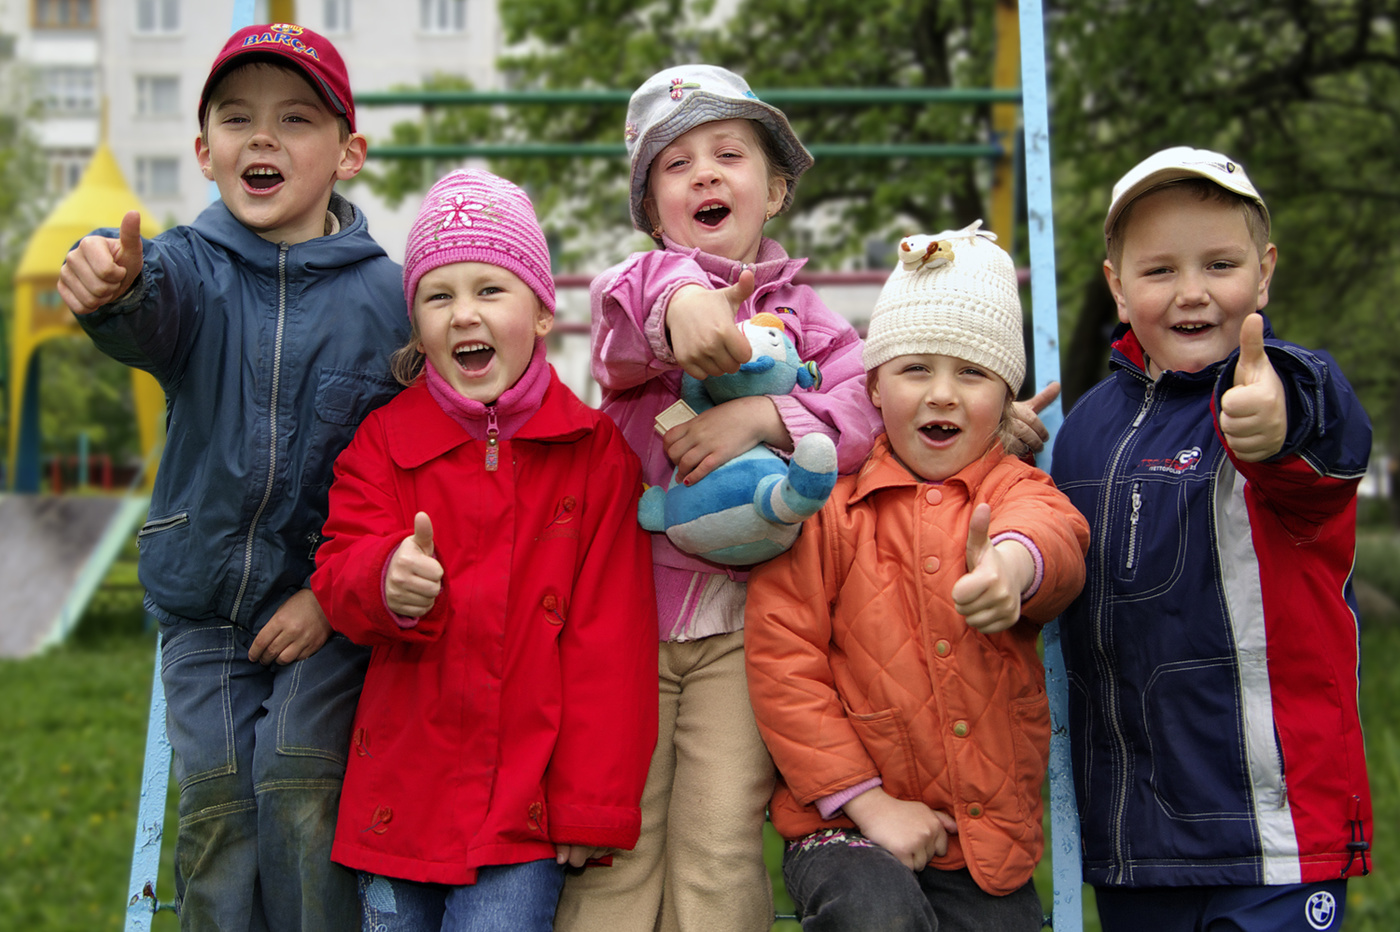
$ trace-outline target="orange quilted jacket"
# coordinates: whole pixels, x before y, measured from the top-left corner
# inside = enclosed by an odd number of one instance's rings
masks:
[[[749,689],[760,729],[780,772],[769,815],[779,834],[791,840],[824,828],[853,825],[840,814],[823,821],[814,802],[879,775],[886,793],[954,814],[959,827],[946,855],[931,862],[940,869],[968,868],[980,887],[993,895],[1012,892],[1027,882],[1043,850],[1041,788],[1048,756],[1049,720],[1043,669],[1035,647],[1040,625],[1066,607],[1082,588],[1089,527],[1046,474],[1010,456],[994,453],[942,483],[921,482],[895,460],[883,436],[858,474],[841,478],[824,509],[806,523],[793,549],[754,570],[749,583],[745,631]],[[987,636],[969,627],[952,606],[951,587],[966,570],[966,538],[973,508],[980,502],[990,503],[992,535],[1015,533],[1031,540],[1043,559],[1043,580],[1023,608],[1023,620],[1007,631]]]

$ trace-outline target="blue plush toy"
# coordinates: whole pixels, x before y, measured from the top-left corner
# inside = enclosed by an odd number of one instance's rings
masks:
[[[835,444],[823,434],[807,434],[797,443],[789,463],[761,444],[723,464],[689,487],[677,483],[673,474],[671,488],[650,487],[639,503],[639,521],[646,530],[664,533],[678,549],[716,563],[731,565],[750,565],[766,561],[788,549],[797,537],[801,522],[821,509],[835,484],[837,469]],[[814,362],[802,363],[777,314],[762,313],[739,325],[753,348],[752,357],[738,372],[697,380],[686,374],[682,380],[682,400],[697,413],[725,401],[746,396],[787,394],[797,388],[817,389],[821,376]]]

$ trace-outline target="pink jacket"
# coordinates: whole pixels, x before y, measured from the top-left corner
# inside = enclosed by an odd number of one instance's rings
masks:
[[[355,722],[333,853],[337,863],[408,880],[457,885],[474,882],[477,867],[554,857],[554,843],[626,848],[638,839],[641,792],[657,735],[655,608],[647,536],[635,519],[640,480],[636,459],[607,418],[584,406],[550,370],[543,403],[499,448],[495,471],[486,466],[486,447],[449,416],[420,382],[368,417],[336,464],[326,536],[311,585],[334,627],[373,651]],[[420,509],[433,519],[435,555],[445,567],[445,585],[432,610],[412,627],[402,627],[384,604],[381,574]]]
[[[734,283],[745,265],[678,245],[667,239],[666,248],[637,253],[595,278],[591,287],[593,375],[604,390],[600,408],[614,420],[641,460],[644,482],[667,488],[673,468],[654,429],[654,417],[679,398],[681,373],[665,335],[665,311],[673,294],[686,283],[721,289]],[[780,314],[801,358],[818,363],[823,380],[820,392],[800,392],[772,398],[794,442],[812,431],[827,434],[837,445],[839,470],[846,473],[858,467],[883,428],[877,411],[866,396],[861,340],[851,324],[828,308],[812,288],[791,282],[806,260],[791,259],[777,242],[764,238],[753,268],[756,292],[735,317],[741,322],[763,311]],[[652,536],[658,586],[663,588],[668,571],[731,573],[729,569],[680,553],[662,533]],[[659,618],[663,632],[672,629],[676,619]]]

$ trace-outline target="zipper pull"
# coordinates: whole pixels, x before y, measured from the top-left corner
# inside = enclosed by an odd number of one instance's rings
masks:
[[[488,418],[487,433],[487,449],[485,459],[485,469],[492,472],[497,471],[499,463],[499,447],[498,438],[499,432],[496,411],[494,406],[488,406],[487,411]]]

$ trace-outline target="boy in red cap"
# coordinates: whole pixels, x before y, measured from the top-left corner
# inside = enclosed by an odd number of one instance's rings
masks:
[[[369,234],[363,214],[332,189],[360,171],[366,157],[344,63],[328,40],[296,25],[275,24],[241,29],[223,47],[201,92],[196,157],[221,196],[192,223],[143,241],[135,211],[120,226],[85,237],[69,254],[58,285],[62,297],[103,352],[157,376],[167,395],[167,439],[146,525],[139,531],[140,571],[148,609],[161,623],[167,725],[181,792],[175,882],[182,929],[346,930],[359,927],[355,877],[329,859],[353,715],[369,654],[332,630],[308,586],[326,512],[332,464],[364,416],[397,393],[389,357],[407,338],[401,271]]]

